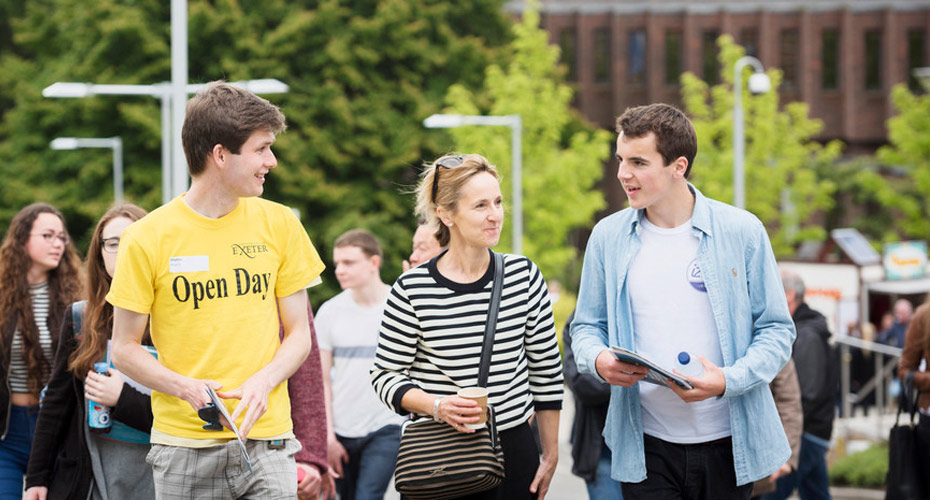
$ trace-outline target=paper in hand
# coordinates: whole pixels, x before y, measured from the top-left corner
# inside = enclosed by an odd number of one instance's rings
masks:
[[[222,399],[218,397],[215,391],[210,386],[204,385],[205,388],[213,403],[216,407],[220,414],[226,421],[236,436],[239,447],[242,452],[246,462],[246,464],[250,472],[252,471],[251,461],[245,446],[243,437],[241,436],[237,427],[230,415]]]
[[[616,346],[611,346],[611,351],[618,360],[628,363],[635,364],[646,367],[649,371],[643,381],[668,387],[668,379],[683,389],[689,390],[693,389],[693,385],[684,377],[664,368],[650,360],[632,351]]]

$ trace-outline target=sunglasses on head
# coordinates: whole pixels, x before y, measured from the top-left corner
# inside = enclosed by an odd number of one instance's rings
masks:
[[[462,165],[464,159],[464,155],[460,155],[458,156],[445,158],[436,162],[435,165],[434,177],[432,187],[432,196],[431,200],[435,205],[438,186],[438,177],[439,167],[450,169],[458,167]]]
[[[208,423],[203,426],[203,430],[218,431],[223,430],[223,426],[219,421],[220,414],[215,404],[211,402],[205,406],[198,409],[198,417]]]

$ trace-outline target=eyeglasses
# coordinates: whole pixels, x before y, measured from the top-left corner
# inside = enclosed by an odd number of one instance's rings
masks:
[[[120,239],[119,235],[114,237],[108,238],[102,240],[102,248],[104,252],[109,253],[117,253],[119,247]]]
[[[69,235],[62,233],[56,234],[52,232],[45,232],[43,233],[31,233],[30,236],[41,236],[46,243],[52,243],[56,238],[61,241],[63,245],[67,246],[70,241]]]
[[[432,201],[435,205],[438,186],[438,177],[439,167],[450,169],[458,167],[462,165],[464,159],[464,155],[460,155],[458,156],[445,158],[436,162],[435,165],[434,177],[432,187]]]
[[[207,423],[203,427],[204,430],[215,431],[219,431],[223,430],[223,426],[219,421],[219,412],[215,404],[211,402],[205,406],[198,409],[198,416]]]

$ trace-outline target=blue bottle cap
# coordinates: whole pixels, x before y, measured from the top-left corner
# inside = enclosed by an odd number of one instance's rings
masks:
[[[107,373],[107,372],[109,368],[109,363],[105,362],[98,362],[94,364],[94,371],[98,373]]]
[[[678,362],[683,365],[686,365],[690,363],[691,359],[690,355],[686,352],[683,351],[678,354]]]

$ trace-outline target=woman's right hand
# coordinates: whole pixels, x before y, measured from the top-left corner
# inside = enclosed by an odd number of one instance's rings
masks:
[[[451,426],[459,432],[472,433],[476,430],[467,428],[464,424],[473,423],[477,423],[480,419],[481,408],[476,401],[470,399],[454,396],[445,396],[440,398],[437,410],[437,417]]]
[[[48,488],[43,486],[33,486],[26,490],[23,497],[24,500],[46,500]]]
[[[119,371],[109,367],[107,374],[99,374],[92,370],[88,371],[85,381],[85,398],[96,403],[111,407],[116,406],[123,387],[123,379]]]

